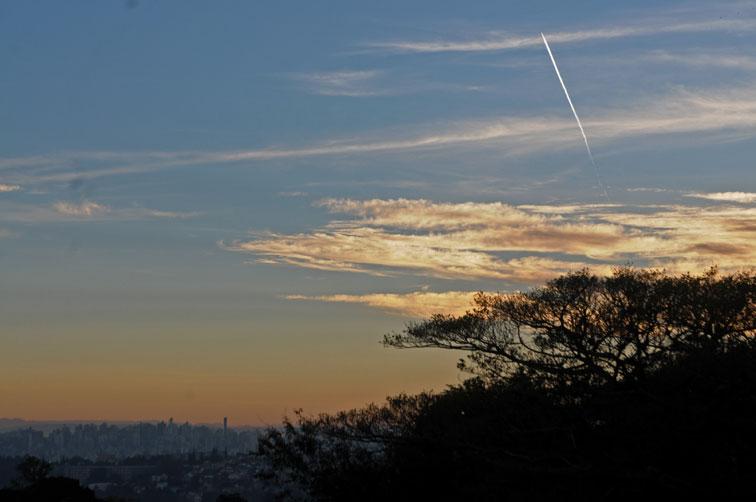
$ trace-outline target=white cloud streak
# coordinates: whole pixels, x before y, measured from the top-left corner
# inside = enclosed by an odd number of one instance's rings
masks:
[[[666,24],[651,23],[628,26],[557,32],[550,34],[550,41],[558,43],[575,43],[664,34],[714,32],[719,31],[753,31],[756,27],[756,19],[718,19],[714,20],[683,22],[673,22]],[[481,52],[502,51],[535,47],[541,44],[539,35],[517,35],[499,32],[489,32],[485,38],[470,40],[394,41],[375,42],[366,45],[370,48],[399,53]]]
[[[298,74],[294,78],[305,83],[310,93],[328,96],[341,96],[356,97],[379,96],[393,94],[390,90],[378,87],[375,82],[384,76],[384,72],[377,70],[345,70],[341,71]]]
[[[9,184],[0,183],[0,193],[18,191],[22,188],[19,185]]]
[[[560,72],[558,66],[545,35],[541,32],[541,37],[545,46],[560,84],[564,92],[565,96],[575,118],[581,134],[597,181],[605,199],[609,199],[608,194],[599,174],[597,165],[594,158],[582,123]]]
[[[79,201],[58,201],[48,206],[42,206],[30,204],[7,203],[0,205],[0,221],[12,223],[41,223],[71,221],[114,221],[156,219],[184,219],[194,217],[202,213],[194,212],[186,212],[168,211],[139,207],[127,207],[119,208],[88,200]]]
[[[86,218],[103,215],[109,212],[110,208],[101,204],[89,201],[82,201],[77,203],[71,202],[60,201],[53,204],[53,209],[58,213],[62,215],[75,217]]]
[[[697,68],[724,68],[749,71],[756,70],[756,58],[746,55],[726,53],[703,53],[699,51],[675,53],[660,50],[649,53],[641,57],[641,60],[649,62],[678,65],[682,65]]]
[[[290,77],[302,86],[307,93],[325,96],[362,97],[378,97],[433,92],[478,92],[486,90],[486,86],[472,83],[468,84],[438,81],[421,75],[405,74],[399,75],[386,70],[371,69],[373,70],[351,70],[331,71],[295,74]]]
[[[756,193],[748,192],[718,192],[714,193],[694,193],[686,194],[685,197],[697,198],[715,201],[732,202],[744,204],[752,204],[756,203]]]
[[[274,160],[330,156],[348,156],[443,150],[485,146],[499,149],[503,155],[522,155],[575,147],[574,125],[569,120],[548,116],[536,117],[506,117],[498,119],[461,121],[423,127],[402,137],[331,141],[307,147],[275,148],[211,152],[192,151],[127,153],[119,152],[76,152],[68,156],[62,154],[46,157],[0,159],[0,169],[5,179],[18,184],[61,182],[107,176],[134,174],[183,167],[265,162]],[[593,143],[608,143],[626,139],[664,135],[689,135],[697,143],[749,138],[756,135],[756,85],[699,92],[681,90],[661,98],[636,103],[624,110],[594,111],[584,125],[591,130]],[[718,132],[704,138],[697,135]]]

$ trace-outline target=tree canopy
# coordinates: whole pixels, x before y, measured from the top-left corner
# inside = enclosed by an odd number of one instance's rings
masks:
[[[7,502],[97,502],[98,500],[92,490],[81,486],[78,480],[59,476],[49,476],[54,466],[45,460],[31,456],[26,456],[17,466],[18,476],[9,487],[0,489],[0,501]]]
[[[560,277],[528,292],[476,295],[472,309],[462,316],[436,315],[383,338],[388,347],[459,350],[466,354],[459,365],[471,378],[442,392],[390,397],[385,404],[312,417],[299,412],[293,420],[286,419],[283,429],[271,429],[260,439],[259,452],[271,462],[268,474],[320,500],[439,498],[514,500],[577,496],[614,499],[650,494],[673,495],[709,493],[716,496],[756,494],[756,354],[754,303],[756,276],[752,271],[721,276],[714,268],[701,275],[670,275],[663,272],[622,268],[605,278],[585,270]]]

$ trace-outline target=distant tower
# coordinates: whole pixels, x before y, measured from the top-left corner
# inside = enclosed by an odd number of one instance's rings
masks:
[[[228,418],[224,416],[223,421],[223,433],[224,451],[224,455],[227,456],[228,454],[228,449],[227,434]]]

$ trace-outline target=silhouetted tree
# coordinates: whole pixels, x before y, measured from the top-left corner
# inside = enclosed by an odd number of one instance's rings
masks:
[[[11,484],[11,487],[0,490],[0,501],[5,502],[98,502],[92,490],[81,486],[78,480],[62,477],[49,477],[53,465],[43,460],[29,455],[16,467],[20,475],[17,480]]]
[[[42,459],[32,456],[27,456],[16,467],[19,475],[15,483],[20,486],[29,486],[39,482],[48,477],[52,469],[52,465],[48,462]]]
[[[756,287],[756,275],[745,273],[720,277],[715,268],[701,276],[668,276],[658,271],[645,271],[622,268],[609,277],[598,277],[585,270],[558,278],[535,290],[525,293],[490,295],[480,293],[475,299],[475,309],[460,317],[437,315],[426,321],[410,325],[404,332],[384,337],[385,345],[403,348],[427,347],[469,351],[469,358],[460,362],[460,367],[489,381],[501,381],[514,374],[523,373],[549,387],[564,390],[621,381],[642,379],[672,359],[696,350],[725,351],[735,346],[752,343],[756,320],[753,298]]]
[[[461,316],[437,315],[384,338],[386,346],[404,348],[440,348],[467,352],[460,365],[472,378],[439,394],[392,397],[383,405],[310,417],[298,412],[294,421],[286,420],[281,430],[269,430],[259,441],[259,452],[271,463],[267,475],[300,490],[320,500],[459,498],[463,500],[549,499],[575,497],[617,499],[644,496],[708,495],[717,497],[756,495],[756,324],[754,305],[756,277],[752,272],[720,276],[714,268],[701,276],[668,274],[622,268],[609,277],[599,277],[586,270],[562,276],[526,293],[476,295],[473,309]]]
[[[222,494],[217,497],[216,502],[247,502],[247,499],[238,494]]]

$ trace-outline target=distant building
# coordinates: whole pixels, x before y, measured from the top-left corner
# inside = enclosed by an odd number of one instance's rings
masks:
[[[224,452],[225,456],[228,456],[228,443],[227,439],[228,423],[228,418],[224,416],[223,421],[223,434]]]

